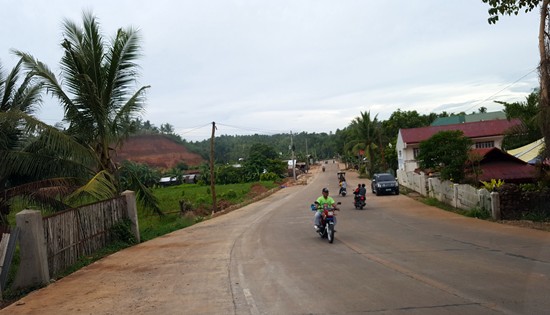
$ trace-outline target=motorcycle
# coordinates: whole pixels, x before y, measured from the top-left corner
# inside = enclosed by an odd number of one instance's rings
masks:
[[[321,224],[317,232],[321,238],[327,238],[329,243],[333,243],[334,239],[335,212],[335,208],[330,208],[325,206],[325,207],[321,216]],[[315,204],[312,204],[311,207],[312,211],[317,211],[317,208]],[[338,206],[342,202],[337,202]]]
[[[340,196],[345,197],[347,193],[347,189],[342,187],[341,189],[340,187],[339,195],[342,195]]]
[[[356,195],[354,199],[354,203],[355,209],[360,209],[362,210],[366,205],[366,200],[365,195]]]

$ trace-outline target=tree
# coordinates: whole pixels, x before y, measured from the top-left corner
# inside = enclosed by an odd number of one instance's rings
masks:
[[[0,196],[0,213],[2,218],[2,222],[6,224],[6,217],[10,211],[8,200],[5,190],[11,186],[11,182],[17,174],[16,165],[7,162],[7,155],[22,148],[25,144],[24,134],[24,126],[20,119],[7,119],[7,113],[12,113],[16,112],[25,115],[30,115],[41,101],[40,85],[34,85],[30,76],[26,76],[22,81],[20,78],[22,61],[20,60],[14,68],[5,77],[0,63],[0,111],[3,115],[0,118],[0,160],[2,160],[0,167],[0,189],[3,193]]]
[[[521,124],[513,127],[510,131],[505,134],[502,147],[505,149],[513,149],[533,142],[543,137],[539,125],[539,95],[538,90],[536,90],[527,96],[525,102],[517,102],[511,103],[496,101],[495,102],[504,105],[504,112],[508,120],[516,118],[521,119]]]
[[[399,108],[397,111],[393,112],[388,120],[382,122],[383,130],[385,136],[389,139],[397,138],[398,130],[404,128],[414,128],[427,126],[437,118],[435,114],[428,116],[424,115],[420,115],[416,110],[410,111],[403,111]]]
[[[368,167],[371,173],[375,170],[376,166],[375,150],[379,148],[380,130],[380,125],[377,119],[377,114],[372,120],[369,112],[360,112],[360,116],[355,118],[352,122],[350,126],[355,136],[355,140],[349,144],[353,144],[351,150],[355,156],[359,155],[360,151],[364,151],[369,164]]]
[[[472,143],[472,140],[464,136],[463,132],[458,130],[451,130],[447,131],[441,131],[437,133],[430,138],[420,143],[418,158],[420,168],[425,169],[430,169],[441,172],[441,179],[451,180],[455,182],[460,182],[464,177],[464,169]]]
[[[174,132],[174,128],[171,124],[167,123],[163,124],[161,124],[160,131],[163,134],[173,134]]]
[[[60,210],[69,207],[62,198],[75,190],[78,186],[84,183],[81,179],[83,174],[89,174],[88,164],[94,160],[88,149],[77,143],[59,129],[48,125],[38,120],[32,116],[34,110],[41,102],[41,86],[29,75],[20,81],[22,60],[6,77],[0,74],[0,162],[0,195],[1,221],[6,223],[10,208],[10,200],[15,197],[21,197],[35,205],[40,205],[44,209]]]
[[[255,143],[250,149],[249,154],[243,165],[246,181],[256,181],[260,179],[260,175],[265,171],[274,173],[281,177],[286,175],[285,173],[287,168],[286,163],[282,162],[273,148],[263,143]]]
[[[143,110],[146,90],[149,86],[143,86],[134,91],[135,81],[138,75],[138,66],[136,61],[140,55],[140,39],[139,32],[133,28],[119,29],[109,43],[101,34],[97,18],[88,12],[84,12],[82,28],[69,20],[64,21],[63,40],[61,44],[64,52],[60,63],[61,67],[60,81],[47,66],[29,54],[18,51],[14,52],[21,57],[30,74],[37,78],[47,91],[59,100],[64,109],[65,119],[69,124],[66,132],[91,151],[96,158],[94,168],[95,174],[88,184],[81,187],[74,196],[91,196],[96,199],[108,198],[117,194],[120,187],[116,177],[117,167],[114,163],[111,155],[115,148],[121,145],[132,130],[132,121]],[[138,184],[134,187],[138,200],[157,211],[159,209],[152,195],[140,182],[132,181]]]
[[[550,25],[548,24],[550,8],[550,0],[481,0],[490,5],[488,23],[495,24],[499,19],[499,15],[517,15],[520,11],[529,12],[540,5],[540,19],[538,39],[539,39],[539,49],[540,61],[539,66],[540,88],[539,110],[540,114],[540,126],[545,142],[550,144],[550,46]],[[550,146],[546,146],[543,154],[543,158],[550,158]]]

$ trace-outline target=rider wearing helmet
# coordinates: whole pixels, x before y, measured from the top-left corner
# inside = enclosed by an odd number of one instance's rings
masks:
[[[320,221],[323,211],[325,207],[332,208],[335,210],[340,210],[336,207],[336,203],[333,198],[329,196],[329,192],[328,188],[323,188],[322,191],[322,196],[321,196],[314,202],[317,206],[317,211],[315,212],[314,221],[314,227],[317,231],[320,225]],[[334,223],[336,226],[336,217],[334,217]]]

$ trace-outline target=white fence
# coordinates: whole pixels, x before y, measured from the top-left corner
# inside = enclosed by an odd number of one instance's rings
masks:
[[[417,174],[413,172],[406,172],[398,169],[397,176],[400,185],[417,192],[424,196],[434,198],[442,202],[450,205],[456,208],[467,210],[478,208],[490,211],[496,220],[498,217],[499,209],[494,208],[498,205],[498,202],[494,202],[498,195],[497,193],[491,193],[484,188],[478,189],[469,185],[457,184],[450,181],[442,181],[438,178],[431,178],[424,174]]]

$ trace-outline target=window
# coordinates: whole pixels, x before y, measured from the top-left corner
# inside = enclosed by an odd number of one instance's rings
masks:
[[[419,148],[413,148],[413,155],[415,159],[416,159],[419,154],[420,151]]]
[[[485,141],[483,142],[476,142],[475,147],[476,148],[490,148],[494,147],[494,141]]]
[[[399,158],[403,157],[402,156],[402,151],[400,150],[398,151],[399,155]]]

